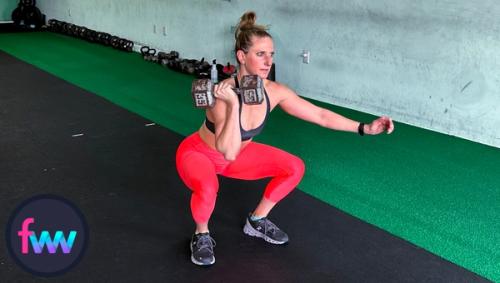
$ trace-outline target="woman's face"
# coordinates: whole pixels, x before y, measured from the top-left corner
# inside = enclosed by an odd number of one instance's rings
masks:
[[[241,50],[238,51],[238,56],[240,63],[240,70],[242,71],[242,75],[258,75],[263,79],[267,78],[271,67],[273,62],[274,50],[273,40],[269,37],[259,37],[253,36],[251,41],[252,45],[246,53]]]

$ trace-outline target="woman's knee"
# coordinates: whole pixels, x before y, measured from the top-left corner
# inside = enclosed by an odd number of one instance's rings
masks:
[[[287,162],[288,170],[289,171],[289,175],[299,179],[300,180],[303,176],[305,172],[305,164],[303,160],[297,156],[291,155]]]
[[[200,190],[206,190],[208,191],[213,190],[217,191],[218,187],[218,182],[214,166],[210,160],[205,156],[203,154],[191,151],[192,152],[185,152],[177,157],[176,165],[178,173],[184,183],[193,191]]]
[[[194,181],[192,189],[191,206],[192,216],[196,223],[203,223],[207,222],[211,215],[215,206],[218,190],[218,183],[210,182],[204,182]]]
[[[218,192],[219,187],[218,182],[216,176],[213,180],[213,178],[205,179],[197,179],[191,180],[191,184],[192,184],[191,190],[201,198],[204,200],[210,201],[215,198]]]

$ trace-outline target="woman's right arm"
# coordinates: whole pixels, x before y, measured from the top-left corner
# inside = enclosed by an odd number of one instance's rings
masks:
[[[223,154],[225,159],[231,161],[235,160],[241,148],[241,136],[239,118],[239,103],[237,95],[234,92],[231,85],[222,81],[221,83],[215,86],[214,95],[217,99],[215,107],[210,110],[214,118],[215,130],[215,146],[217,150]]]

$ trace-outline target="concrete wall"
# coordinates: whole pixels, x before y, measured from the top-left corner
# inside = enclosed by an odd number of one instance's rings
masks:
[[[388,114],[398,121],[500,147],[500,112],[496,110],[500,104],[500,2],[493,0],[453,0],[431,1],[391,0],[316,0],[304,1],[278,0],[274,1],[256,0],[252,1],[234,0],[189,0],[179,1],[167,0],[121,1],[99,0],[43,0],[38,5],[48,17],[67,21],[124,37],[167,51],[174,49],[180,51],[182,58],[217,58],[224,62],[234,61],[232,52],[234,37],[231,29],[243,12],[250,9],[257,12],[258,22],[270,25],[270,32],[274,36],[276,52],[277,79],[293,88],[301,95],[378,115]],[[311,64],[304,64],[299,54],[305,49],[311,52]]]
[[[0,22],[5,21],[11,21],[11,14],[13,10],[18,6],[16,5],[20,2],[17,0],[3,0],[1,1],[0,2]]]

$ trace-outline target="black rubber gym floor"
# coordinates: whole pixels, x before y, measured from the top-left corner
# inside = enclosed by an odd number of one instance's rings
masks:
[[[0,33],[4,33],[21,32],[30,32],[35,31],[34,29],[22,28],[13,24],[14,23],[0,23]]]
[[[375,227],[359,220],[297,190],[276,207],[270,217],[291,236],[290,244],[283,246],[274,246],[244,235],[242,229],[246,214],[253,209],[261,196],[266,180],[249,182],[222,178],[217,205],[211,223],[211,231],[216,241],[216,264],[208,269],[195,266],[190,261],[188,243],[194,228],[189,211],[190,191],[184,187],[176,173],[174,161],[176,147],[184,137],[160,126],[145,126],[150,122],[103,99],[10,56],[0,51],[0,200],[1,204],[0,225],[4,228],[11,212],[20,202],[34,195],[48,193],[60,195],[74,202],[85,214],[90,230],[89,246],[84,258],[74,269],[59,277],[47,278],[34,277],[17,266],[4,247],[0,249],[0,277],[2,282],[54,281],[59,282],[373,282],[489,282],[481,277]],[[4,232],[0,236],[5,248]]]

